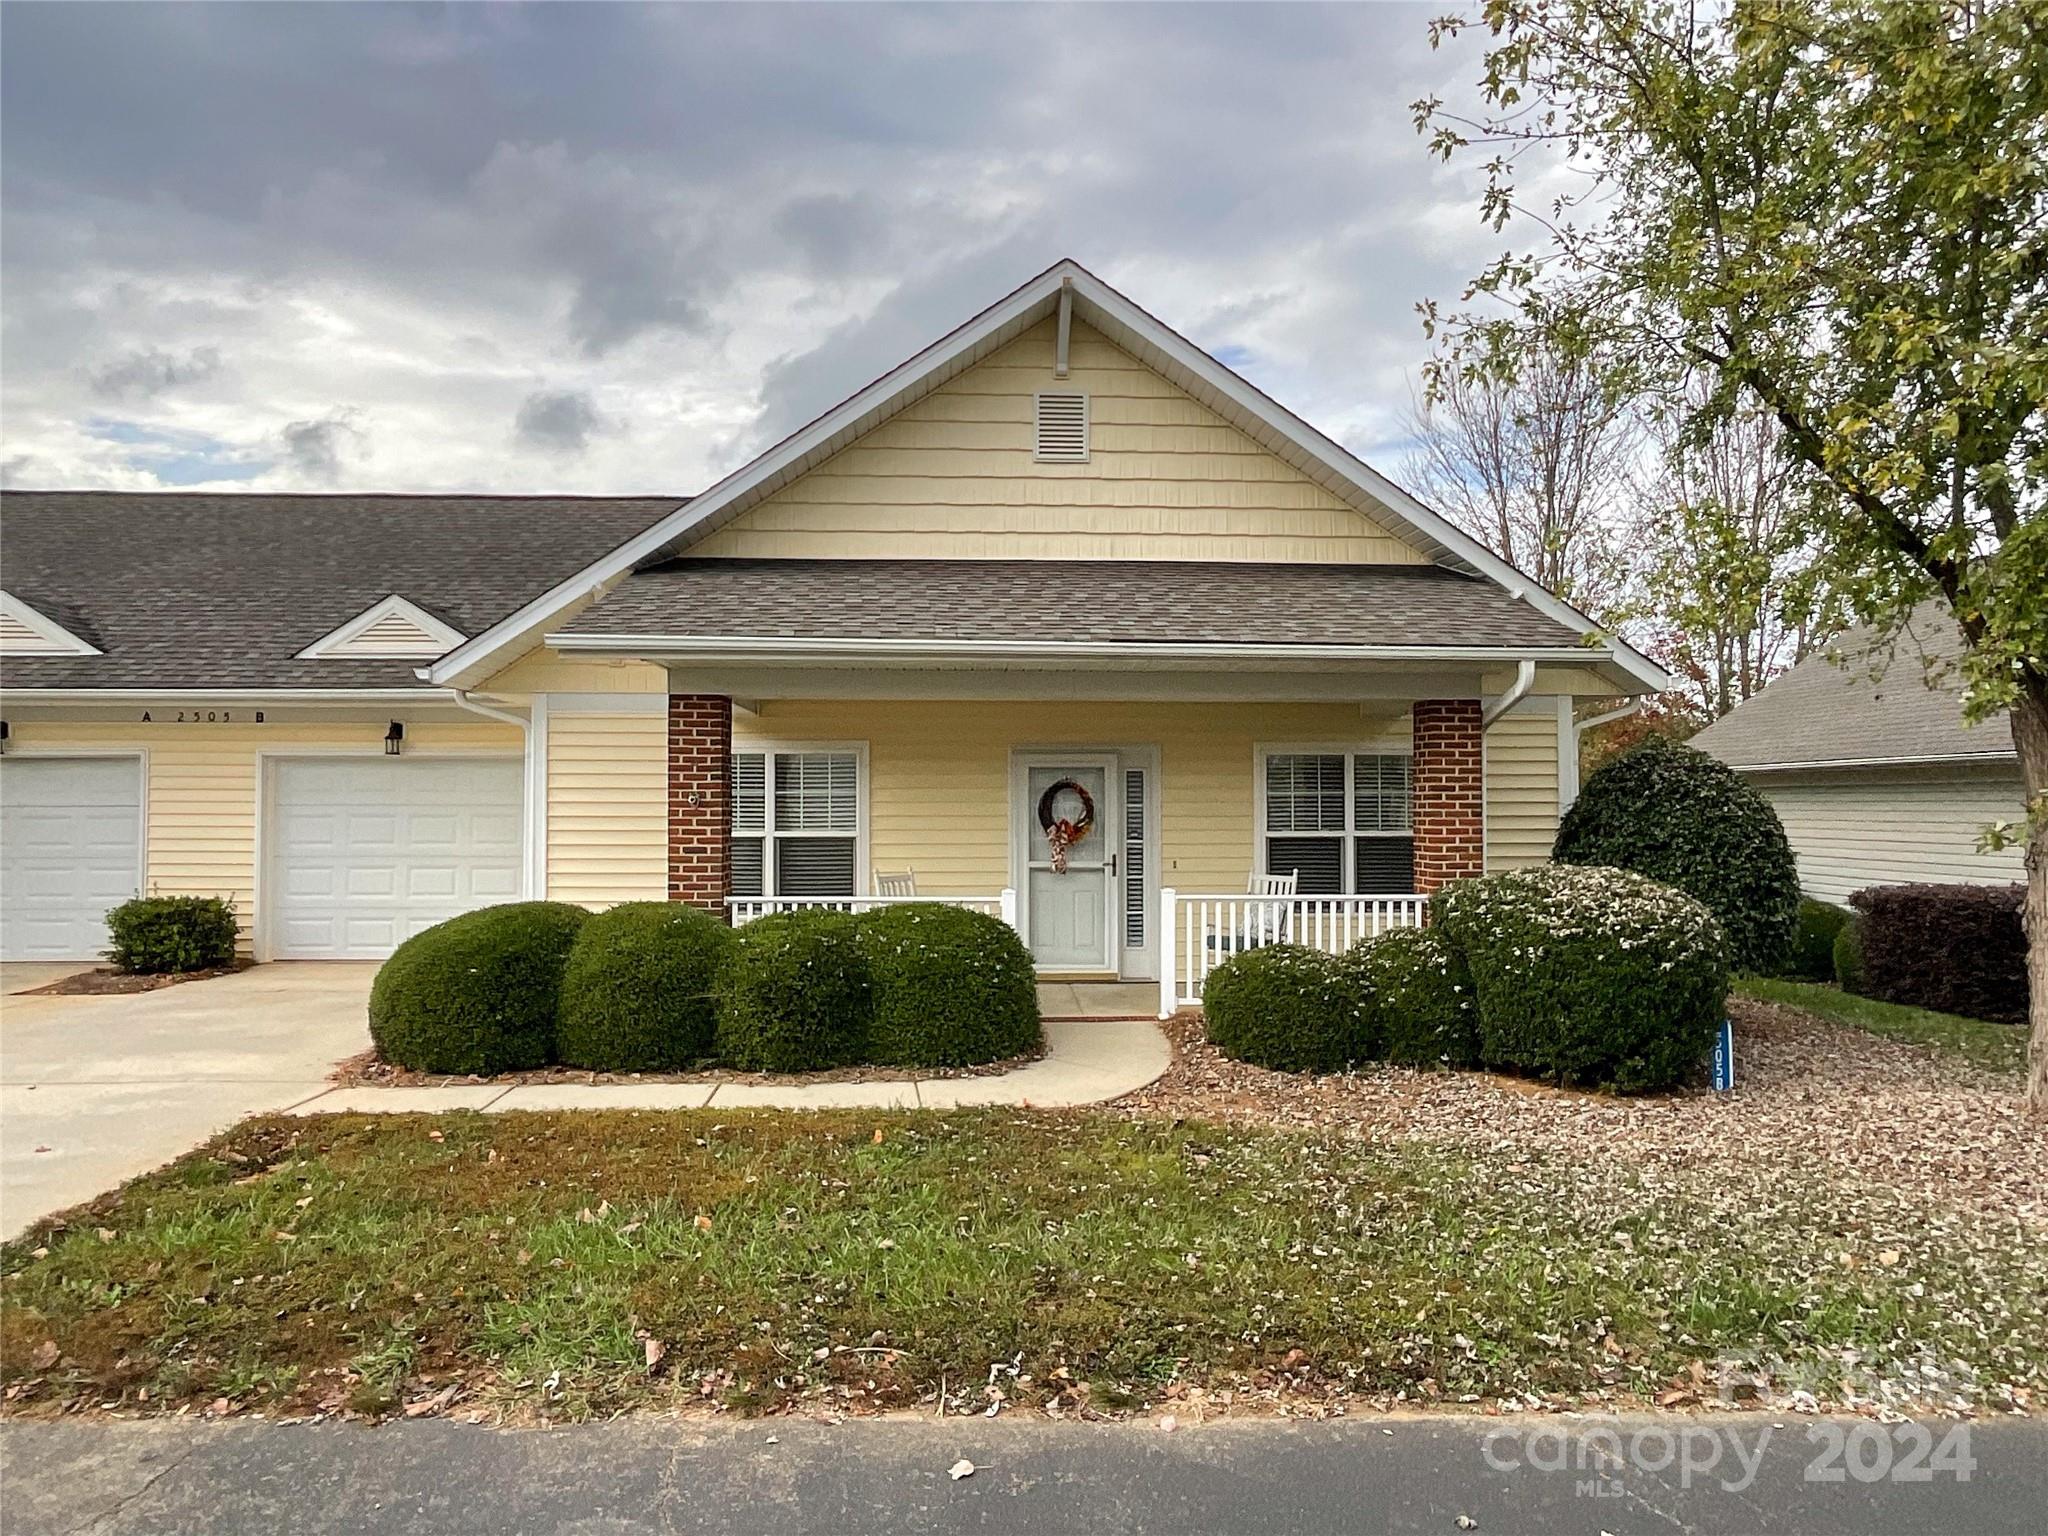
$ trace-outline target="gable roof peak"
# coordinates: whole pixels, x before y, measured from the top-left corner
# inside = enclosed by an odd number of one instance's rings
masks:
[[[824,461],[850,443],[1053,314],[1068,312],[1296,469],[1406,537],[1435,563],[1487,579],[1580,635],[1593,634],[1593,622],[1068,256],[1063,258],[770,448],[668,516],[421,672],[431,683],[456,686],[487,673],[495,659],[536,634],[565,609],[654,559],[674,555]],[[1610,659],[1649,692],[1669,686],[1669,673],[1616,637],[1588,649],[1588,660]]]
[[[393,592],[297,653],[296,659],[364,660],[369,659],[435,659],[464,642],[465,636],[442,619],[400,595]]]

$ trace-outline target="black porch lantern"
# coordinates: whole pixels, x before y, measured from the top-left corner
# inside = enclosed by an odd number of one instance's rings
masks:
[[[384,748],[386,755],[396,756],[400,755],[404,736],[404,727],[401,721],[392,720],[384,737]]]

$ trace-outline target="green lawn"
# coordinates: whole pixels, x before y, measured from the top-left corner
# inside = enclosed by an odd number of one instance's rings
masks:
[[[69,1401],[385,1410],[460,1378],[475,1400],[568,1418],[707,1396],[748,1411],[808,1397],[856,1409],[926,1403],[944,1381],[958,1412],[982,1409],[991,1379],[1017,1404],[1059,1396],[1111,1412],[1139,1405],[1173,1382],[1258,1389],[1349,1390],[1440,1400],[1525,1393],[1653,1398],[1677,1375],[1726,1351],[1816,1363],[1851,1348],[1876,1372],[1925,1354],[1971,1371],[1994,1400],[2017,1385],[2041,1394],[2048,1361],[2048,1241],[2018,1223],[1957,1242],[1875,1182],[1848,1192],[1787,1163],[1751,1180],[1711,1165],[1641,1178],[1621,1167],[1501,1147],[1453,1154],[1416,1145],[1089,1115],[990,1111],[959,1114],[593,1113],[338,1117],[250,1122],[59,1229],[45,1227],[0,1252],[0,1367],[15,1411]]]
[[[1737,993],[1757,1000],[1801,1009],[1833,1021],[1906,1043],[1929,1046],[1996,1072],[2021,1072],[2025,1063],[2026,1031],[2022,1027],[1989,1022],[1856,996],[1828,984],[1745,976],[1734,984]]]

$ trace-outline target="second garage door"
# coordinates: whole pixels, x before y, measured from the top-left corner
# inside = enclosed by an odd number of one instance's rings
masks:
[[[277,958],[372,959],[383,957],[407,937],[447,918],[476,907],[518,899],[521,887],[522,771],[515,760],[395,758],[273,760],[265,865],[271,953]]]

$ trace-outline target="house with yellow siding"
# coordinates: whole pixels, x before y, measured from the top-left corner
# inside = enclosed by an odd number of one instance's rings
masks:
[[[1216,956],[1262,936],[1337,946],[1420,916],[1421,899],[1447,880],[1544,859],[1575,780],[1573,698],[1654,692],[1662,671],[1078,265],[1060,262],[695,498],[8,493],[0,504],[0,951],[12,958],[78,958],[98,951],[106,908],[137,892],[221,895],[233,902],[255,959],[376,959],[418,929],[475,905],[518,899],[696,901],[738,920],[790,904],[947,899],[1012,920],[1048,975],[1160,981],[1163,1004],[1187,995]]]

